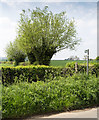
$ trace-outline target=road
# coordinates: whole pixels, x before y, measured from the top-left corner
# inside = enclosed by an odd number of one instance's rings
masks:
[[[89,108],[91,109],[77,110],[69,112],[65,112],[57,114],[47,115],[42,115],[31,117],[30,117],[24,120],[33,120],[31,119],[36,120],[39,118],[44,118],[44,119],[47,118],[97,118],[97,109],[99,109],[99,108]],[[41,119],[41,120],[42,120],[43,119]]]

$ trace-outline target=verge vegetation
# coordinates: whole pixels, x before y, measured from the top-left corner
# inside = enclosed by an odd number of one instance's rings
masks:
[[[76,74],[71,77],[63,78],[65,77],[58,77],[54,79],[55,80],[49,82],[39,81],[30,83],[24,82],[14,84],[7,87],[6,86],[2,86],[2,110],[3,118],[12,118],[23,117],[31,115],[33,115],[41,113],[46,113],[56,111],[64,111],[78,109],[95,106],[99,105],[99,86],[98,88],[99,81],[99,77],[97,78],[94,76],[88,76],[81,74]]]

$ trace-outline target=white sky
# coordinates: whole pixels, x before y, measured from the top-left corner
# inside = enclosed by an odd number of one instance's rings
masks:
[[[17,23],[20,17],[20,13],[22,10],[23,9],[29,9],[27,8],[33,9],[36,7],[44,8],[45,5],[48,5],[50,10],[55,13],[59,13],[66,10],[68,18],[74,18],[76,22],[76,26],[77,32],[79,36],[82,40],[81,44],[77,47],[75,51],[71,51],[67,49],[65,50],[63,50],[54,55],[52,59],[66,59],[71,56],[76,56],[76,55],[81,59],[83,59],[85,54],[84,51],[87,49],[91,50],[90,51],[90,58],[91,58],[95,59],[97,55],[97,4],[96,0],[78,0],[74,0],[77,2],[72,2],[72,0],[57,0],[56,2],[51,0],[47,0],[48,2],[44,1],[46,0],[41,0],[41,3],[36,1],[40,1],[40,0],[36,0],[35,2],[32,2],[32,0],[21,0],[23,2],[19,2],[20,0],[14,0],[14,3],[13,0],[1,0],[0,5],[0,57],[2,57],[6,56],[5,52],[4,51],[6,46],[10,41],[14,41],[16,34]]]

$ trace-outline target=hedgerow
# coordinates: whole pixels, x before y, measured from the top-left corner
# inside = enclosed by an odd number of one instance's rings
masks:
[[[99,80],[99,76],[98,78],[90,76],[89,77],[85,75],[76,74],[71,77],[64,78],[62,77],[58,77],[52,81],[48,82],[40,81],[30,83],[26,82],[23,82],[15,84],[10,85],[6,87],[7,86],[2,86],[2,114],[3,118],[7,119],[10,118],[23,117],[31,115],[33,115],[41,113],[45,113],[55,111],[64,111],[76,109],[80,109],[82,108],[95,106],[99,105],[99,86],[98,88]]]
[[[41,66],[39,65],[34,66],[32,65],[28,66],[24,66],[10,67],[3,67],[2,70],[2,83],[6,85],[9,84],[11,84],[15,82],[20,82],[20,77],[21,79],[21,81],[26,81],[31,83],[33,80],[34,82],[41,81],[45,81],[49,79],[50,77],[50,80],[53,80],[54,78],[59,76],[64,77],[72,76],[75,72],[75,63],[70,63],[72,64],[68,64],[65,68],[59,67],[46,66],[42,65]],[[94,65],[89,67],[89,74],[96,75],[97,78],[99,74],[99,64],[94,64]],[[83,66],[78,64],[77,71],[77,73],[86,73],[86,66]]]
[[[3,67],[2,70],[2,83],[6,85],[9,84],[11,84],[15,82],[20,82],[19,79],[15,80],[17,79],[15,78],[20,78],[20,76],[22,81],[26,81],[31,83],[33,80],[34,82],[41,81],[47,81],[45,80],[49,78],[53,80],[55,77],[60,76],[64,76],[73,75],[73,71],[69,68],[66,68],[64,69],[60,67],[44,66],[43,64],[42,66],[38,65],[36,66],[26,66],[10,67]]]

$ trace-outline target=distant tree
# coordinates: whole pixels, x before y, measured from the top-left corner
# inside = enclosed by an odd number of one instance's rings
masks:
[[[69,59],[70,60],[74,60],[75,59],[74,56],[70,56]]]
[[[74,59],[75,60],[79,60],[79,57],[75,56]]]
[[[32,60],[32,57],[36,59],[37,62],[41,65],[49,65],[51,59],[53,55],[53,54],[57,53],[57,52],[67,48],[71,49],[75,49],[75,46],[78,45],[79,41],[79,39],[75,36],[77,35],[75,27],[75,23],[74,19],[70,20],[67,18],[66,13],[67,12],[62,12],[58,14],[54,14],[50,11],[48,11],[48,7],[46,5],[45,7],[42,11],[40,8],[36,8],[35,10],[30,10],[30,9],[27,11],[23,10],[23,11],[21,14],[21,16],[18,25],[18,31],[17,40],[19,44],[19,46],[26,54],[30,54],[29,55]]]
[[[99,56],[97,56],[96,59],[97,60],[99,61]]]
[[[20,61],[21,62],[24,62],[25,60],[26,55],[19,49],[15,41],[12,43],[11,41],[9,45],[8,44],[5,51],[8,59],[8,60],[13,61],[15,61],[15,65],[18,65]]]

